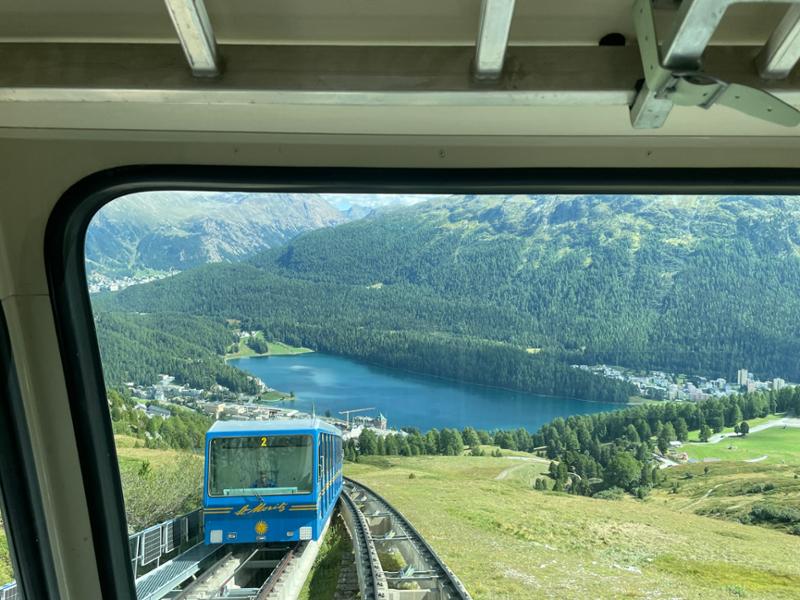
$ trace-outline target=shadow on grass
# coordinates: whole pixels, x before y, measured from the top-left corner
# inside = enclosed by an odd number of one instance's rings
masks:
[[[338,513],[333,515],[331,523],[311,572],[299,596],[300,600],[332,600],[336,592],[343,555],[352,553],[352,543],[342,520]]]

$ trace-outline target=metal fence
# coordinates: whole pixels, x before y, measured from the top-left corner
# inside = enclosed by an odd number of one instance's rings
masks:
[[[202,537],[202,521],[200,508],[189,513],[151,527],[129,537],[129,545],[132,569],[135,578],[159,565],[163,559],[168,557],[187,545],[199,542]]]
[[[197,510],[148,528],[129,537],[129,547],[134,578],[158,566],[164,558],[169,558],[179,550],[191,544],[198,543],[202,538],[202,522],[201,509]],[[17,586],[16,582],[11,582],[0,587],[0,600],[23,600],[22,592]]]
[[[0,600],[22,600],[22,596],[17,587],[16,582],[11,582],[0,587]]]

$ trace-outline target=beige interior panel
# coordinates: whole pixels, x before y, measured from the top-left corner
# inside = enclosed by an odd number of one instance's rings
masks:
[[[67,401],[50,301],[48,295],[15,295],[2,301],[2,308],[6,314],[34,456],[40,468],[38,474],[50,545],[57,557],[54,565],[59,582],[59,590],[64,598],[100,598],[94,550],[91,540],[90,520],[87,512],[78,458],[72,428],[61,426],[72,421]]]
[[[480,0],[278,0],[205,0],[219,42],[245,44],[323,43],[328,44],[409,44],[474,45],[480,13]],[[176,39],[163,0],[64,0],[58,3],[47,0],[5,0],[0,7],[0,39],[11,41],[138,41],[174,43]],[[510,41],[511,45],[564,44],[596,44],[606,33],[619,32],[631,39],[635,36],[630,18],[631,0],[517,0]],[[745,5],[732,7],[714,38],[714,43],[761,44],[786,8],[778,3],[769,7]],[[666,27],[677,3],[663,1],[656,4],[659,26]]]

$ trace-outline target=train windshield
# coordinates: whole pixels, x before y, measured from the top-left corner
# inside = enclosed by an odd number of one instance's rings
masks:
[[[312,439],[310,435],[278,435],[268,436],[217,438],[211,441],[209,456],[209,494],[215,496],[309,494],[312,490]]]

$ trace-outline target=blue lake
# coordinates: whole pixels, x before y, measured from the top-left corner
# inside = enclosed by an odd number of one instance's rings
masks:
[[[604,403],[537,395],[456,382],[375,366],[336,356],[317,353],[309,353],[295,356],[246,358],[231,360],[231,364],[258,377],[271,387],[286,392],[295,392],[296,400],[276,403],[280,406],[311,412],[313,406],[318,414],[324,414],[327,409],[335,417],[339,411],[374,406],[376,410],[361,414],[371,414],[380,411],[387,417],[390,427],[412,426],[422,429],[471,426],[484,429],[524,427],[532,432],[556,417],[599,412],[621,408],[619,404]]]

